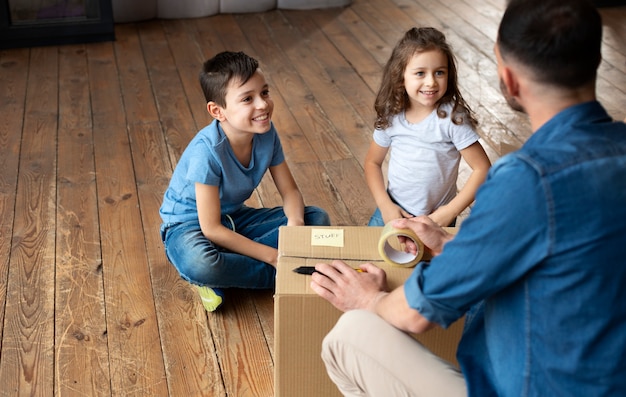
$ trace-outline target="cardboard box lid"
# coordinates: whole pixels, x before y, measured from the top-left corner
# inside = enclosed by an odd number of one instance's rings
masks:
[[[371,261],[377,261],[381,260],[378,250],[378,246],[384,227],[354,226],[282,226],[279,230],[279,241],[278,246],[279,256],[307,258],[333,259]],[[456,234],[458,227],[444,227],[447,232]],[[399,244],[391,240],[398,240],[390,238],[389,242],[399,250]],[[425,253],[422,259],[427,260],[431,258],[430,253]]]
[[[354,260],[368,261],[373,260],[380,260],[377,249],[379,239],[383,228],[379,227],[337,226],[282,226],[279,231],[279,241],[278,248],[280,256],[307,258]]]

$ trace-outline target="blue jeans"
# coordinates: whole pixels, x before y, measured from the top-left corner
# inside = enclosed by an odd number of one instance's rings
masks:
[[[368,226],[385,226],[385,224],[381,213],[379,209],[380,208],[376,208],[370,219],[368,223]]]
[[[385,226],[385,224],[381,213],[378,207],[376,209],[372,215],[367,226]],[[456,225],[456,218],[447,226],[450,227],[455,227]]]
[[[203,235],[198,221],[161,225],[161,237],[163,241],[167,258],[175,267],[183,279],[193,284],[219,288],[236,288],[267,289],[274,288],[276,271],[273,266],[250,257],[229,251],[213,243]],[[287,225],[287,220],[282,207],[268,208],[251,208],[245,206],[228,216],[222,215],[222,225],[258,243],[277,248],[279,227]],[[310,206],[305,208],[304,221],[306,225],[330,225],[328,214],[322,209]]]

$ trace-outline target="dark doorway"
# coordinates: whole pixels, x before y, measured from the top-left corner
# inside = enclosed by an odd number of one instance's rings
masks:
[[[0,0],[0,48],[12,48],[89,42],[114,40],[114,30],[111,0]]]

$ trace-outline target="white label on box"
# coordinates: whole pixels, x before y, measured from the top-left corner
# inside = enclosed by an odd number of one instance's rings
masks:
[[[344,247],[344,229],[312,229],[311,234],[311,246],[321,246],[340,247]]]

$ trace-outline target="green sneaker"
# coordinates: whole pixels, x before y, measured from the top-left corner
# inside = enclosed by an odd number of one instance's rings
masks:
[[[197,289],[201,298],[202,303],[207,312],[212,312],[214,311],[222,304],[224,295],[222,290],[217,288],[212,288],[204,286],[195,286]]]

